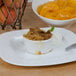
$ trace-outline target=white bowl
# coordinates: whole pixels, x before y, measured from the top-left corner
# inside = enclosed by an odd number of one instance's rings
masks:
[[[38,51],[40,51],[42,53],[47,53],[57,47],[60,46],[61,42],[62,42],[62,38],[61,34],[57,32],[53,32],[52,34],[53,34],[51,38],[47,40],[38,41],[30,40],[26,38],[23,37],[24,41],[24,44],[26,48],[28,53],[34,54]]]
[[[37,10],[38,6],[48,2],[49,1],[54,1],[52,0],[33,0],[32,4],[32,8],[35,14],[44,21],[49,24],[53,25],[58,26],[71,25],[75,22],[76,22],[76,18],[65,20],[59,20],[49,19],[39,15],[37,12]]]

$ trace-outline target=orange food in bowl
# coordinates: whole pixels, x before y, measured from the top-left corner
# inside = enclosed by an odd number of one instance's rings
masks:
[[[38,13],[42,16],[50,19],[61,20],[66,20],[74,18],[76,18],[76,0],[53,0],[55,1],[51,1],[42,5],[39,6],[37,10]]]
[[[76,0],[68,0],[69,7],[70,6],[76,8]]]

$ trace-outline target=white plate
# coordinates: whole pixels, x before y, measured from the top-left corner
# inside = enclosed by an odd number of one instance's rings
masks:
[[[1,35],[0,36],[0,57],[5,61],[11,64],[21,66],[45,66],[54,65],[66,63],[76,61],[76,48],[74,48],[67,52],[64,50],[62,45],[57,49],[56,49],[49,53],[44,55],[35,55],[29,54],[23,51],[23,47],[19,45],[22,45],[20,44],[16,45],[17,43],[14,43],[14,45],[11,44],[13,44],[12,41],[14,38],[22,36],[24,33],[28,31],[29,30],[20,30],[18,31],[8,32]],[[68,42],[72,42],[76,40],[76,35],[72,32],[68,30],[59,28],[56,28],[55,31],[57,31],[61,33],[62,35],[63,36],[64,36],[65,40],[64,44],[66,42],[70,43]],[[50,28],[45,28],[43,29],[47,30]]]

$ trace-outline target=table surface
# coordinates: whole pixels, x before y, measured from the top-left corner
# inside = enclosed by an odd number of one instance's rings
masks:
[[[52,66],[40,67],[25,67],[15,66],[7,63],[0,59],[0,76],[76,76],[76,62],[69,63],[65,64]],[[33,12],[31,7],[31,3],[27,4],[27,5],[23,18],[22,22],[23,28],[24,29],[32,27],[47,27],[48,25],[38,18]],[[68,29],[76,33],[76,24],[73,25],[69,28]],[[1,34],[8,31],[12,31],[12,29],[9,29],[4,31],[0,30],[0,34]]]

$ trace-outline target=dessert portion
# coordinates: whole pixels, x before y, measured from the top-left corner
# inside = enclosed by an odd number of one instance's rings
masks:
[[[46,29],[36,28],[30,28],[27,32],[23,34],[23,39],[24,43],[27,53],[38,55],[47,54],[51,52],[52,51],[54,51],[52,50],[58,47],[60,47],[62,40],[62,36],[59,31],[58,33],[56,30],[54,32],[55,27],[51,27],[50,29]]]
[[[39,28],[30,28],[29,32],[28,33],[23,35],[23,37],[28,39],[31,40],[39,41],[40,40],[47,40],[51,38],[52,36],[51,30],[45,31]]]
[[[40,15],[47,18],[57,20],[66,20],[76,18],[76,0],[53,0],[55,1],[50,1],[44,4],[40,5],[37,9],[37,11],[39,14]]]

